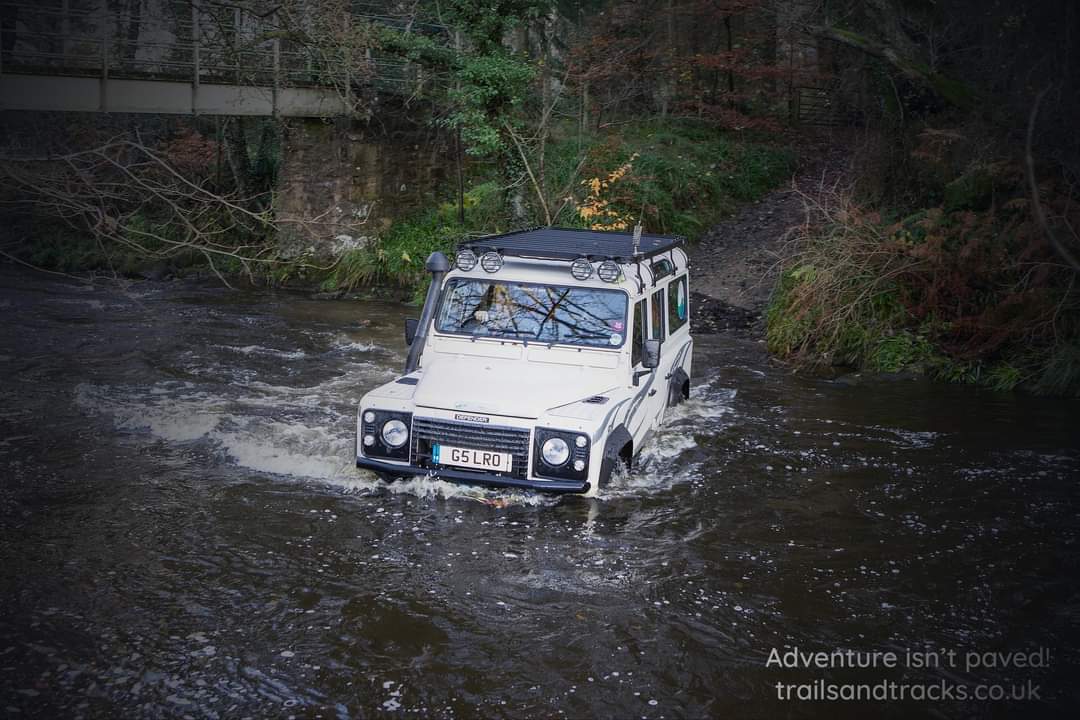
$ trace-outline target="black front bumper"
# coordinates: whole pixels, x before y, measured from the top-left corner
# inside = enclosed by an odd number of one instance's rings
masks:
[[[393,464],[358,456],[356,463],[358,468],[370,470],[380,474],[396,477],[411,476],[430,476],[455,482],[496,487],[513,487],[560,493],[587,493],[591,487],[589,481],[541,480],[530,480],[448,468],[442,468],[435,470],[407,465]]]

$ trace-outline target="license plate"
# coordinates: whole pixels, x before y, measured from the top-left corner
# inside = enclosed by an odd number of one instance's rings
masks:
[[[503,472],[510,472],[512,468],[512,454],[433,444],[432,449],[432,459],[434,463],[439,464]]]

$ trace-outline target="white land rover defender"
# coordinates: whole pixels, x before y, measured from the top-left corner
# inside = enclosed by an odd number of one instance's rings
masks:
[[[419,320],[406,320],[405,337],[410,348],[403,376],[364,395],[357,417],[357,465],[386,479],[425,474],[451,481],[593,495],[609,481],[617,463],[631,464],[636,453],[664,419],[665,409],[688,398],[693,343],[689,325],[688,259],[681,239],[636,233],[541,228],[463,241],[457,249],[454,269],[442,253],[433,253],[426,262],[433,279]]]

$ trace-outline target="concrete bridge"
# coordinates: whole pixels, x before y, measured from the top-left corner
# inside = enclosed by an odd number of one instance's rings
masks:
[[[319,235],[282,236],[279,240],[284,252],[330,251],[362,243],[386,229],[393,220],[432,203],[452,164],[445,138],[422,117],[411,119],[404,102],[423,84],[439,81],[414,66],[364,51],[361,57],[349,57],[342,39],[350,27],[393,26],[449,40],[448,28],[392,13],[395,3],[384,0],[291,4],[286,0],[0,0],[0,113],[6,116],[31,111],[273,117],[282,119],[282,163],[274,197],[279,218],[324,218]],[[333,7],[340,8],[338,16],[310,17]],[[308,17],[281,16],[283,6]],[[369,109],[367,122],[349,110]]]
[[[363,57],[348,57],[347,43],[334,43],[311,17],[283,17],[272,5],[224,3],[219,0],[1,0],[0,5],[0,110],[18,110],[296,117],[327,117],[345,114],[356,99],[354,94],[374,91],[400,93],[425,80],[416,67],[363,52]],[[344,34],[350,26],[369,23],[392,25],[410,22],[410,31],[446,35],[444,26],[414,22],[388,13],[381,3],[350,3],[352,11],[320,20]]]

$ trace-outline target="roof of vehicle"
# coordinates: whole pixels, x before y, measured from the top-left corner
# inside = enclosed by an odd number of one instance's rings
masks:
[[[568,260],[585,257],[591,261],[609,259],[625,262],[656,256],[684,244],[684,238],[677,236],[667,236],[642,233],[635,253],[633,232],[604,231],[551,227],[543,227],[462,240],[459,244],[459,249],[469,249],[479,254],[493,249],[503,255],[537,259]]]

